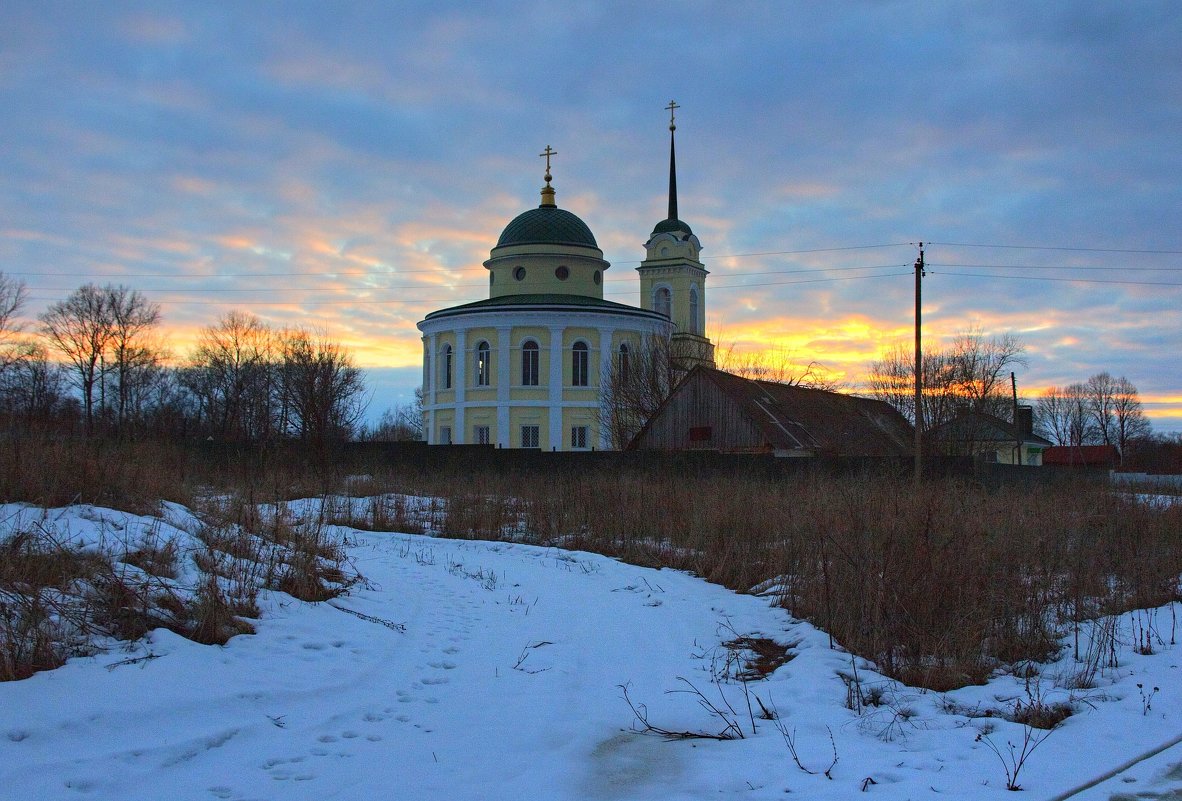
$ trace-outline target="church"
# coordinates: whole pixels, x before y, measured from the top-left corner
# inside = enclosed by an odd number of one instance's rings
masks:
[[[507,224],[483,265],[488,272],[489,298],[434,311],[417,324],[422,333],[424,430],[428,444],[473,444],[561,451],[607,449],[611,442],[601,411],[610,376],[626,376],[630,362],[655,341],[666,341],[685,369],[697,363],[713,367],[713,344],[704,336],[706,267],[700,260],[701,243],[677,212],[674,111],[679,106],[670,102],[669,216],[655,225],[646,243],[646,259],[639,265],[640,295],[638,307],[603,299],[603,276],[610,267],[585,221],[557,205],[550,160],[557,153],[548,146],[541,155],[547,160],[540,205],[521,213]]]

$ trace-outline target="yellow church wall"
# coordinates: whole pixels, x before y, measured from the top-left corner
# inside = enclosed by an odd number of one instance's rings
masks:
[[[562,435],[564,439],[560,449],[565,450],[571,450],[571,430],[577,426],[586,426],[588,430],[586,444],[586,449],[599,448],[598,420],[597,409],[569,408],[563,410]]]
[[[551,244],[539,245],[514,245],[511,254],[499,253],[494,249],[492,257],[483,264],[490,272],[490,298],[518,294],[556,294],[579,295],[602,298],[602,274],[610,265],[601,259],[589,254],[585,248]],[[599,282],[594,279],[599,273]]]
[[[510,426],[508,439],[512,447],[521,447],[521,430],[523,426],[538,426],[539,448],[543,450],[551,450],[551,445],[549,438],[549,414],[547,409],[534,407],[519,408],[510,408]]]
[[[435,435],[436,441],[444,441],[442,434],[444,429],[451,428],[451,439],[453,442],[458,440],[459,433],[455,429],[455,420],[454,413],[450,410],[441,410],[436,413],[435,422]]]
[[[585,327],[572,327],[564,329],[563,335],[563,384],[567,391],[571,391],[573,376],[573,347],[578,342],[584,342],[588,347],[588,382],[593,395],[600,385],[600,356],[599,331],[593,328]],[[581,394],[575,394],[571,399],[584,400]],[[576,389],[576,393],[581,391]]]
[[[510,334],[511,356],[510,383],[513,388],[521,387],[522,371],[522,357],[523,347],[527,340],[532,340],[538,344],[539,352],[538,387],[544,387],[548,385],[549,372],[549,354],[550,340],[548,328],[532,327],[514,327]]]
[[[467,430],[465,434],[465,444],[479,444],[476,432],[477,427],[484,426],[489,429],[489,436],[488,443],[494,445],[497,441],[497,415],[495,407],[468,407],[466,411],[466,420]]]

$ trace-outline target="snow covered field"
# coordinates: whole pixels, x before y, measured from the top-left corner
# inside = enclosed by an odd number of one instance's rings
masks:
[[[1029,730],[998,717],[979,717],[987,710],[1011,711],[1018,702],[1070,703],[1075,710],[1026,760],[1017,779],[1028,798],[1049,799],[1182,734],[1182,681],[1172,608],[1124,615],[1119,621],[1118,667],[1101,672],[1092,689],[1066,689],[1078,669],[1069,648],[1035,680],[1001,675],[985,685],[940,694],[899,686],[830,644],[827,635],[758,597],[738,595],[685,574],[629,566],[601,556],[514,544],[459,541],[393,533],[350,532],[351,553],[367,582],[330,603],[312,604],[265,592],[256,635],[235,637],[224,647],[196,645],[162,629],[129,648],[119,646],[0,688],[0,799],[38,799],[549,799],[822,799],[1009,798],[1003,761]],[[1182,785],[1182,746],[1177,746],[1074,798],[1154,798]],[[790,645],[793,658],[767,678],[743,684],[729,678],[739,667],[723,644],[739,635],[765,636]],[[75,537],[139,536],[154,520],[81,507],[56,513],[56,523]],[[622,689],[656,727],[717,733],[727,725],[686,691],[691,685],[740,724],[743,740],[670,740],[642,732]],[[865,697],[879,703],[848,709],[854,669]],[[1154,653],[1134,653],[1134,635],[1149,629]],[[760,717],[760,703],[778,715],[780,725]],[[780,728],[793,737],[799,768]]]

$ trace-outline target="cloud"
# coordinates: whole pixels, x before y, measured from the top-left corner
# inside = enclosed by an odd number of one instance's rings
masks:
[[[178,342],[231,308],[247,308],[276,325],[324,323],[372,366],[412,367],[420,358],[416,321],[433,309],[487,296],[484,260],[506,222],[537,203],[543,146],[554,145],[559,203],[587,219],[613,267],[606,288],[611,299],[638,302],[635,268],[652,225],[665,215],[669,98],[677,97],[680,213],[702,239],[708,268],[707,317],[721,340],[828,361],[854,384],[876,353],[911,334],[913,242],[1108,248],[1107,252],[929,245],[924,330],[935,345],[975,322],[992,332],[1019,332],[1029,351],[1025,385],[1080,380],[1101,369],[1125,375],[1157,399],[1182,388],[1178,208],[1182,208],[1182,65],[1176,55],[1182,22],[1171,2],[1095,3],[1082,6],[778,3],[651,5],[596,1],[560,8],[546,4],[441,2],[428,7],[351,5],[198,5],[19,7],[0,33],[0,146],[8,156],[0,169],[0,270],[25,276],[41,308],[87,280],[151,287]],[[796,251],[892,244],[867,250]]]

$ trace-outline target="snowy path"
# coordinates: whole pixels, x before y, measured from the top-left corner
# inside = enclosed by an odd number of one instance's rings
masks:
[[[256,635],[235,638],[225,647],[202,647],[160,630],[132,653],[112,652],[0,687],[0,799],[449,799],[691,799],[850,798],[866,786],[867,798],[1015,798],[1005,791],[999,760],[977,740],[977,721],[944,711],[944,696],[900,687],[862,668],[864,681],[883,685],[892,704],[857,716],[844,706],[849,655],[829,649],[827,636],[758,598],[737,595],[684,574],[631,567],[602,557],[524,546],[366,533],[352,551],[369,583],[333,603],[376,620],[272,594]],[[1021,777],[1027,798],[1047,798],[1172,736],[1182,725],[1182,691],[1176,651],[1166,648],[1151,657],[1130,656],[1110,685],[1096,691],[1031,757]],[[795,730],[801,762],[818,776],[797,769],[773,724],[757,720],[758,735],[739,741],[666,741],[635,733],[619,685],[648,707],[651,721],[671,729],[722,729],[690,696],[675,692],[683,676],[715,698],[712,657],[729,630],[795,643],[796,658],[751,689]],[[1160,764],[1144,764],[1131,783],[1106,784],[1079,797],[1083,801],[1152,789],[1171,763],[1163,753]],[[998,704],[1019,694],[1021,683],[1007,677],[948,695],[962,705]],[[741,687],[727,683],[726,691],[746,730],[750,727]],[[1161,685],[1150,714],[1143,711],[1136,681]],[[149,651],[160,658],[105,669]],[[996,738],[1013,737],[1018,727],[1001,721]],[[837,750],[831,781],[821,775]],[[894,714],[902,708],[915,714],[901,723]]]

